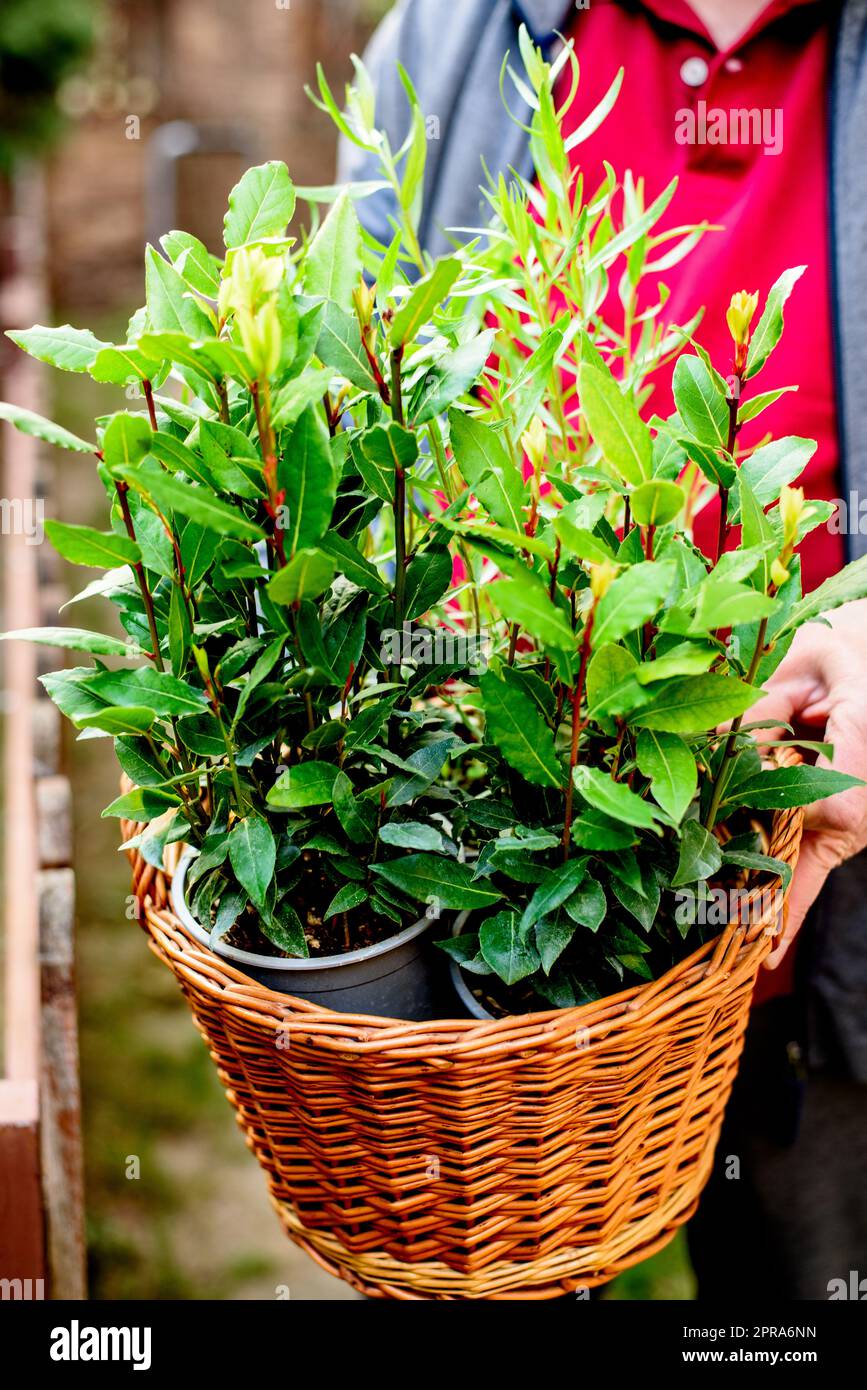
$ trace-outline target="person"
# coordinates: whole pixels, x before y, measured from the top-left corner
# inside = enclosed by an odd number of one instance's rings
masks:
[[[421,242],[433,256],[449,250],[456,229],[482,225],[482,159],[493,176],[514,169],[532,178],[527,136],[504,109],[499,84],[504,55],[517,59],[520,23],[551,57],[568,37],[580,61],[581,97],[569,119],[578,121],[601,100],[621,64],[626,71],[619,99],[601,127],[575,151],[590,189],[602,181],[602,160],[642,176],[652,197],[677,173],[679,187],[666,215],[667,225],[714,224],[690,256],[661,275],[672,288],[665,315],[682,323],[703,303],[702,342],[717,363],[731,360],[724,313],[733,290],[767,290],[784,268],[807,265],[786,309],[787,331],[774,358],[772,387],[800,384],[774,404],[774,433],[815,437],[820,444],[804,478],[809,496],[844,500],[831,522],[808,538],[802,555],[806,589],[867,551],[867,509],[859,506],[867,481],[867,165],[862,157],[867,107],[867,0],[592,0],[592,4],[534,0],[397,0],[364,55],[377,90],[377,118],[397,148],[407,131],[408,111],[396,64],[404,64],[432,121]],[[867,789],[856,788],[810,808],[786,929],[759,984],[744,1053],[709,1183],[689,1233],[699,1297],[828,1298],[854,1272],[867,1276],[867,828]],[[867,600],[802,629],[751,717],[795,725],[834,745],[834,766],[867,780]],[[358,203],[361,220],[387,245],[391,195],[381,192]],[[341,179],[374,178],[370,157],[346,142],[338,160]],[[661,385],[652,407],[664,416],[672,407]],[[743,444],[757,443],[763,429],[742,435]],[[710,508],[702,524],[716,530]]]

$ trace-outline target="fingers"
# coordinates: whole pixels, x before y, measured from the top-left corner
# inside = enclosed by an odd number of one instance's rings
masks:
[[[788,913],[784,920],[784,929],[782,935],[764,963],[764,969],[775,970],[781,964],[802,926],[808,911],[818,896],[833,865],[829,860],[820,836],[807,833],[803,837],[798,865],[793,881],[788,901]]]

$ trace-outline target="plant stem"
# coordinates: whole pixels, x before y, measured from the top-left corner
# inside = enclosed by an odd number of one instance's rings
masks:
[[[728,398],[729,422],[726,450],[732,457],[738,431],[738,412],[741,395],[741,382],[739,376],[732,378],[731,393]],[[719,490],[720,513],[714,567],[718,564],[726,545],[729,533],[728,512],[729,489],[720,485]]]
[[[143,391],[147,405],[151,426],[154,432],[158,432],[158,425],[153,394],[152,384],[150,380],[145,378],[142,382]]]
[[[268,498],[265,506],[273,522],[271,543],[279,568],[285,567],[286,562],[282,523],[280,513],[285,494],[278,489],[276,443],[270,420],[270,395],[267,381],[260,382],[256,381],[250,386],[264,466],[263,475],[268,492]]]
[[[582,642],[578,678],[572,694],[572,737],[569,766],[569,778],[566,791],[563,838],[563,854],[564,860],[568,859],[571,836],[573,813],[574,781],[574,771],[577,765],[582,728],[581,713],[581,705],[585,691],[587,666],[590,653],[595,611],[595,603],[588,615],[585,625]]]
[[[153,602],[142,561],[135,561],[132,566],[136,576],[146,613],[153,650],[152,656],[157,670],[163,671],[164,667],[160,647]],[[116,481],[115,486],[124,523],[130,540],[136,541],[135,530],[127,498],[129,485],[122,481]]]
[[[708,813],[704,823],[707,830],[712,831],[719,809],[720,803],[730,776],[731,764],[737,738],[743,722],[743,716],[739,716],[733,723],[725,744],[720,764],[715,781]],[[747,685],[752,685],[758,670],[764,650],[767,634],[768,620],[766,616],[760,623],[755,649],[746,678]]]
[[[402,631],[405,609],[406,579],[406,474],[399,461],[395,466],[395,478],[393,507],[395,539],[395,626],[398,632]],[[403,348],[399,347],[392,353],[391,362],[392,385],[391,396],[393,419],[402,428],[405,424],[403,405],[401,372],[403,355]]]

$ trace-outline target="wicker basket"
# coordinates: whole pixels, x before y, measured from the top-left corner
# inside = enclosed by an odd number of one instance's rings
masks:
[[[661,979],[585,1006],[491,1021],[404,1022],[336,1013],[260,987],[187,937],[168,905],[167,879],[132,852],[134,887],[152,949],[175,974],[210,1050],[248,1143],[266,1172],[273,1204],[289,1236],[323,1266],[368,1294],[387,1298],[544,1299],[603,1282],[660,1249],[692,1213],[709,1173],[719,1129],[737,1067],[758,967],[772,945],[770,917],[732,926]],[[795,867],[803,812],[778,812],[771,835],[771,853]]]

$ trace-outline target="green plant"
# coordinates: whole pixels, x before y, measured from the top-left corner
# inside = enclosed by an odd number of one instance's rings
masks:
[[[108,531],[47,521],[47,538],[67,561],[108,571],[83,591],[114,603],[126,638],[62,627],[14,635],[94,655],[95,663],[44,677],[47,692],[85,737],[113,737],[118,761],[135,786],[104,812],[147,825],[131,842],[155,865],[169,842],[190,841],[201,852],[190,873],[191,907],[216,940],[225,934],[294,955],[337,952],[388,936],[419,917],[415,898],[388,879],[389,864],[413,845],[441,862],[439,903],[451,907],[453,879],[480,905],[495,899],[461,863],[444,814],[452,799],[445,770],[473,751],[451,706],[421,697],[468,665],[464,653],[434,670],[400,661],[400,637],[452,584],[451,553],[431,520],[437,464],[424,449],[437,415],[466,394],[485,364],[493,334],[463,323],[455,298],[465,267],[458,257],[430,266],[415,237],[426,142],[417,122],[406,148],[381,159],[403,202],[402,224],[386,249],[363,237],[350,191],[306,189],[309,199],[332,203],[327,218],[298,245],[284,236],[297,199],[286,166],[275,162],[248,171],[231,194],[225,221],[225,255],[217,260],[192,236],[173,231],[146,252],[146,304],[130,321],[126,342],[112,345],[70,325],[11,332],[16,344],[45,363],[141,393],[143,406],[99,419],[93,442],[9,404],[0,413],[17,428],[74,453],[94,456],[111,512]],[[376,277],[375,291],[361,276],[365,267]],[[422,277],[411,286],[405,267]]]
[[[638,306],[640,281],[690,250],[705,227],[654,232],[673,189],[646,206],[641,182],[612,175],[587,197],[571,166],[554,87],[573,57],[568,46],[552,68],[521,34],[534,154],[546,192],[501,180],[488,190],[493,214],[485,234],[432,265],[417,241],[426,145],[424,119],[409,79],[410,133],[398,152],[376,130],[375,96],[361,64],[342,112],[320,74],[318,100],[347,136],[378,156],[382,178],[355,190],[301,190],[310,201],[332,203],[326,220],[297,245],[283,237],[297,196],[282,164],[251,169],[231,194],[222,261],[179,231],[146,254],[147,299],[122,345],[103,344],[83,330],[35,328],[12,338],[43,361],[142,391],[146,409],[101,419],[95,444],[9,405],[0,414],[18,427],[70,450],[95,454],[112,512],[107,533],[48,522],[49,538],[67,559],[110,570],[87,589],[116,603],[127,641],[63,628],[24,636],[145,664],[116,671],[101,662],[44,678],[51,696],[86,736],[113,736],[122,767],[136,785],[105,812],[150,824],[134,841],[153,864],[173,839],[198,845],[191,907],[216,937],[264,934],[278,951],[332,953],[394,931],[428,910],[474,909],[472,932],[445,945],[467,967],[563,1005],[606,991],[627,973],[643,979],[686,948],[661,895],[704,883],[722,868],[777,870],[756,845],[744,811],[799,803],[852,783],[823,768],[768,773],[743,718],[800,623],[867,591],[864,563],[801,600],[796,543],[827,514],[791,488],[811,453],[805,440],[780,440],[742,458],[736,429],[777,397],[745,394],[778,339],[794,272],[776,285],[750,339],[751,302],[732,307],[738,358],[730,387],[693,340],[699,318],[677,330]],[[385,189],[394,197],[393,240],[386,248],[360,229],[352,199]],[[719,554],[705,558],[691,542],[692,517],[714,489],[724,500]],[[674,360],[676,416],[642,420],[653,374]],[[624,326],[606,324],[601,307],[618,274]],[[742,545],[722,552],[734,524],[743,524]],[[604,119],[618,84],[582,128]],[[722,848],[713,832],[724,819],[734,835]]]
[[[568,50],[550,67],[522,36],[527,79],[519,87],[533,110],[531,141],[541,187],[496,182],[489,190],[495,225],[473,255],[498,329],[485,391],[471,408],[448,412],[455,468],[476,496],[472,510],[453,506],[441,521],[470,549],[491,651],[489,670],[459,706],[479,735],[488,769],[486,794],[465,806],[464,841],[475,852],[475,879],[498,892],[499,902],[443,947],[509,1006],[578,1003],[660,974],[729,919],[729,886],[789,876],[788,868],[767,856],[767,836],[755,822],[775,809],[809,803],[856,783],[824,766],[774,767],[758,726],[744,722],[801,624],[867,592],[867,564],[860,560],[804,599],[796,550],[808,531],[828,521],[831,504],[807,501],[794,485],[816,449],[812,441],[788,436],[744,453],[737,444],[740,427],[773,405],[782,391],[758,392],[760,374],[783,332],[783,307],[802,270],[790,270],[771,288],[756,327],[757,296],[737,294],[727,315],[735,349],[731,375],[723,377],[694,338],[699,318],[680,330],[662,324],[664,285],[652,312],[636,310],[640,280],[690,251],[705,227],[654,232],[673,188],[645,207],[642,185],[627,174],[622,185],[624,223],[614,218],[615,174],[587,195],[562,133],[563,117],[577,90],[577,66]],[[705,556],[693,543],[693,519],[714,493],[720,498],[720,526],[714,553]],[[654,374],[674,360],[674,415],[643,417]],[[610,283],[618,286],[623,323],[615,328],[601,318]],[[601,107],[586,119],[573,142],[598,124],[619,89],[619,76]],[[558,108],[560,68],[572,62],[574,82]],[[833,754],[828,746],[805,744],[808,753]],[[520,989],[504,995],[496,980]]]

